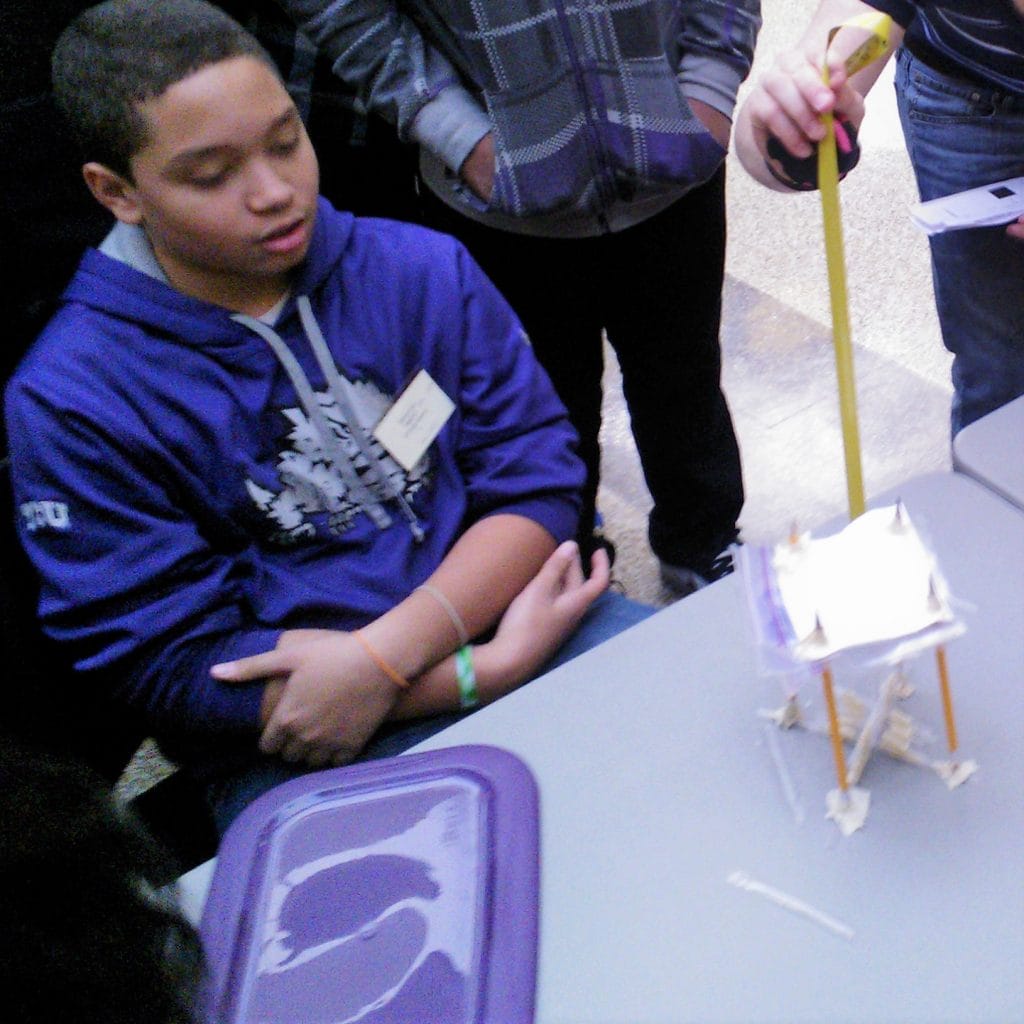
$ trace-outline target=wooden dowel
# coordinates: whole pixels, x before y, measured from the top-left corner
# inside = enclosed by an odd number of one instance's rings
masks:
[[[845,793],[848,788],[846,764],[834,693],[832,676],[830,668],[826,665],[821,669],[821,674],[828,715],[829,727],[829,733],[832,745],[838,782],[840,790]]]

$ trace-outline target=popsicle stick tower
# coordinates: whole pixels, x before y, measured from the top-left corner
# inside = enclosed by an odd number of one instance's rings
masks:
[[[934,555],[924,543],[902,503],[866,512],[838,533],[815,540],[793,529],[788,540],[771,547],[739,548],[739,559],[765,669],[789,679],[817,675],[821,679],[826,711],[824,730],[830,739],[837,787],[826,796],[828,814],[847,835],[864,824],[870,795],[858,785],[866,764],[876,749],[935,771],[952,789],[977,769],[974,762],[956,760],[958,741],[945,644],[963,632]],[[917,724],[896,705],[910,694],[902,668],[904,662],[933,650],[935,657],[949,759],[932,760],[920,745]],[[835,687],[840,665],[877,666],[885,677],[873,702]],[[796,690],[790,690],[786,707],[770,714],[780,726],[806,725]],[[845,743],[854,744],[848,758]]]

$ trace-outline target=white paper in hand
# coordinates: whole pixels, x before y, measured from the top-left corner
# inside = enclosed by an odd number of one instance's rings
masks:
[[[1024,214],[1024,176],[1004,180],[962,192],[917,204],[911,207],[911,216],[915,224],[930,235],[946,231],[974,227],[995,226],[1012,222]]]

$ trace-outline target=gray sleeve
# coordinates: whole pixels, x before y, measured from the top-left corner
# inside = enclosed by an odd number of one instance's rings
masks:
[[[704,0],[686,4],[680,39],[682,55],[678,72],[680,87],[687,98],[702,100],[731,119],[739,86],[749,73],[753,59],[754,48],[761,23],[759,0]]]
[[[402,140],[414,139],[437,153],[455,171],[489,127],[485,113],[464,87],[453,64],[423,35],[418,25],[389,0],[274,0],[331,61],[334,74],[353,90],[361,106],[395,124]],[[476,116],[468,126],[464,120],[467,109]]]

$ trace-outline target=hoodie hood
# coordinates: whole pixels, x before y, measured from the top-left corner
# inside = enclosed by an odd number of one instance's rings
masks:
[[[63,303],[82,303],[96,310],[170,338],[180,338],[184,344],[233,348],[250,345],[256,341],[251,332],[234,323],[230,311],[200,299],[185,295],[152,274],[96,249],[90,249],[85,254],[74,277],[62,296]],[[298,269],[292,283],[292,295],[310,295],[322,288],[339,266],[351,241],[355,218],[350,214],[337,211],[321,196],[306,258]]]

